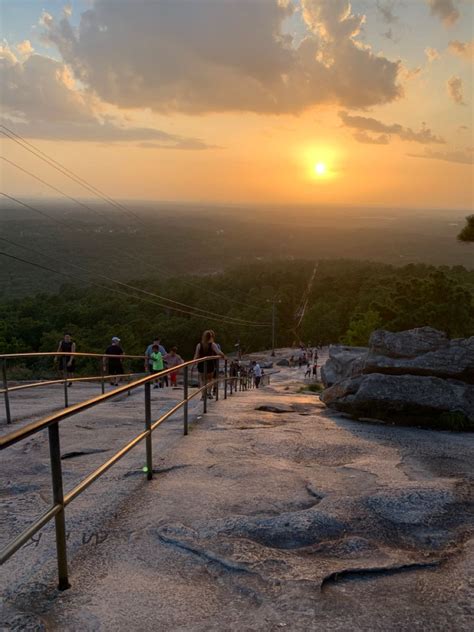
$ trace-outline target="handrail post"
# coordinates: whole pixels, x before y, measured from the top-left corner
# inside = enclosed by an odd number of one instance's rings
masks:
[[[224,362],[224,399],[227,399],[227,386],[228,368],[228,363],[227,358]]]
[[[220,361],[219,359],[215,361],[216,369],[216,396],[215,394],[216,403],[219,399],[219,389],[220,369]]]
[[[147,476],[147,480],[151,480],[153,476],[152,451],[151,419],[151,389],[150,382],[146,382],[144,386],[145,391],[145,429],[150,432],[146,437],[146,460]]]
[[[188,435],[188,387],[189,383],[188,366],[184,366],[183,382],[184,396],[185,403],[183,407],[183,425],[184,423],[183,433],[185,436]]]
[[[61,356],[61,358],[64,364],[63,366],[64,388],[64,407],[68,409],[68,380],[67,363],[66,358],[65,356]]]
[[[204,363],[203,375],[204,377],[204,383],[205,387],[203,391],[204,398],[203,399],[203,414],[207,413],[207,400],[208,396],[207,389],[207,360],[205,360]]]
[[[55,522],[56,542],[58,569],[58,589],[62,591],[71,588],[68,579],[67,556],[66,540],[65,521],[62,475],[59,433],[58,421],[48,427],[53,495],[53,502],[62,506],[61,510],[55,515]]]
[[[6,414],[6,418],[7,424],[11,424],[11,414],[9,396],[8,390],[7,371],[7,361],[4,357],[2,365],[2,374],[4,393],[5,408]]]
[[[131,380],[131,375],[128,375],[128,382],[130,386]],[[129,396],[131,395],[131,391],[130,388],[127,392],[127,395]]]
[[[104,364],[103,359],[102,357],[99,361],[100,365],[101,386],[101,391],[103,395],[105,392],[105,385],[104,374],[105,376],[104,369]]]

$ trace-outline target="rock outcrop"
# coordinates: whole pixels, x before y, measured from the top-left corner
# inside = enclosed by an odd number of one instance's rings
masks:
[[[360,374],[368,351],[367,347],[354,347],[338,345],[331,345],[329,349],[329,360],[321,368],[321,379],[325,387],[330,386],[350,377]]]
[[[328,388],[321,394],[321,399],[327,406],[357,417],[369,417],[404,424],[414,424],[453,429],[474,429],[474,338],[449,340],[444,333],[427,327],[396,333],[377,330],[371,336],[368,349],[334,346],[330,348],[328,361],[321,371],[324,385]]]

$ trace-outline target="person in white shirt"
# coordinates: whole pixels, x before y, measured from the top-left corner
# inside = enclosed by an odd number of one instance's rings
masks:
[[[263,373],[262,369],[259,364],[258,362],[254,361],[252,363],[252,370],[254,378],[256,388],[260,388],[259,387]]]

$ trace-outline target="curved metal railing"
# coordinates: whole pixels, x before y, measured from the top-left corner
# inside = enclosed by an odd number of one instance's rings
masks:
[[[4,563],[38,531],[51,520],[55,519],[56,544],[59,582],[58,589],[64,590],[70,587],[68,576],[65,523],[65,507],[111,467],[144,439],[146,443],[146,469],[147,479],[151,480],[153,476],[152,457],[152,434],[155,429],[183,407],[183,434],[188,435],[188,403],[202,392],[203,398],[203,413],[207,412],[208,389],[215,388],[216,402],[219,398],[219,386],[223,382],[225,399],[236,390],[245,390],[253,385],[250,376],[228,376],[228,361],[225,360],[223,377],[219,372],[220,355],[208,357],[189,361],[182,364],[142,378],[96,397],[71,406],[16,430],[0,438],[0,451],[7,448],[43,430],[48,429],[53,493],[53,505],[29,527],[19,535],[0,552],[0,564]],[[144,385],[144,413],[145,429],[124,446],[110,458],[65,494],[63,490],[59,428],[60,422],[96,406],[126,392],[136,389]],[[183,371],[184,388],[183,399],[154,421],[151,418],[151,382],[177,371]],[[217,377],[204,384],[189,395],[189,369],[204,362],[204,374],[208,374],[206,364],[211,361],[217,361]]]
[[[2,365],[2,376],[3,388],[0,389],[0,393],[4,395],[4,400],[7,424],[10,424],[12,420],[11,410],[10,393],[21,390],[59,384],[64,384],[64,405],[66,409],[69,404],[69,400],[67,386],[70,383],[81,382],[89,382],[100,381],[102,394],[105,394],[105,382],[109,379],[118,377],[115,375],[107,375],[104,370],[104,359],[112,358],[115,359],[138,359],[145,360],[146,356],[125,354],[119,356],[115,355],[77,352],[26,352],[28,353],[4,354],[0,354],[0,361]],[[9,386],[8,379],[7,360],[49,357],[64,357],[93,358],[99,359],[99,370],[100,374],[96,376],[90,376],[72,377],[68,376],[67,367],[63,369],[64,377],[50,380],[42,380],[13,386]],[[124,372],[120,377],[130,379],[141,374],[144,372]]]

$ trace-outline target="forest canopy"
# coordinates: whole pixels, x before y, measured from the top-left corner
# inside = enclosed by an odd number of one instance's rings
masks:
[[[276,342],[279,347],[302,342],[311,346],[341,342],[352,345],[366,345],[371,331],[381,327],[393,331],[428,325],[444,331],[451,337],[466,337],[474,334],[474,273],[461,266],[440,267],[418,264],[396,267],[380,263],[345,260],[325,260],[318,263],[302,321],[297,328],[297,312],[315,265],[315,261],[292,261],[243,265],[215,275],[141,280],[129,283],[146,291],[225,316],[259,323],[271,321],[272,300],[276,299]],[[190,358],[203,329],[213,328],[224,351],[231,352],[239,341],[244,352],[271,348],[271,327],[223,323],[206,317],[184,314],[158,306],[153,297],[127,289],[128,298],[114,292],[114,286],[104,283],[104,287],[64,285],[56,292],[0,302],[0,352],[55,351],[64,331],[71,331],[79,351],[103,353],[112,336],[120,336],[126,354],[141,354],[154,336],[160,336],[165,346],[177,345],[182,356]]]

